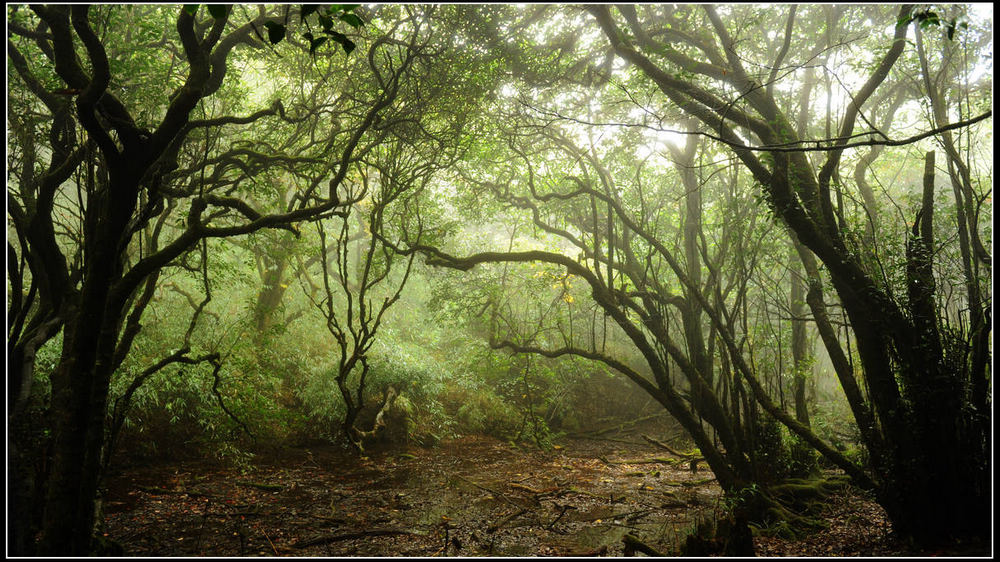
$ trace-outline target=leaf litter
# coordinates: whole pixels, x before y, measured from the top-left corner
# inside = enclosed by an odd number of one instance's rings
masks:
[[[692,474],[686,462],[668,463],[663,451],[639,440],[567,439],[551,451],[521,449],[493,438],[476,436],[447,441],[434,448],[376,449],[361,458],[335,446],[290,448],[258,454],[252,467],[243,471],[206,460],[179,461],[170,465],[126,466],[110,476],[105,502],[104,532],[134,556],[623,556],[623,537],[629,533],[660,552],[676,554],[700,518],[709,517],[719,508],[721,491],[707,469]],[[756,553],[762,556],[888,556],[913,554],[894,538],[883,509],[862,494],[848,489],[830,498],[822,515],[827,528],[796,541],[763,535],[754,537]]]

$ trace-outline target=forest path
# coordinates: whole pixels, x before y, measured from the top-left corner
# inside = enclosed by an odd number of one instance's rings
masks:
[[[243,471],[205,460],[122,467],[110,477],[105,507],[105,532],[132,556],[551,556],[624,555],[623,537],[628,533],[664,554],[675,554],[700,517],[711,517],[720,500],[720,488],[703,465],[693,474],[687,462],[663,462],[677,458],[643,439],[641,429],[600,439],[563,439],[555,450],[521,449],[490,437],[465,437],[428,449],[417,447],[372,450],[363,458],[336,447],[287,448],[257,455]],[[990,545],[958,545],[946,551],[924,552],[912,550],[894,538],[884,511],[871,499],[849,487],[824,501],[825,529],[797,540],[755,535],[755,553],[762,556],[982,556]]]
[[[522,449],[489,437],[468,437],[446,442],[432,449],[417,448],[372,450],[364,459],[332,446],[307,449],[291,448],[257,457],[246,472],[206,462],[188,461],[144,467],[132,467],[111,478],[105,506],[107,536],[120,542],[131,556],[243,556],[248,555],[361,556],[504,555],[509,556],[623,554],[622,537],[629,532],[663,552],[674,552],[697,518],[712,514],[721,493],[710,472],[702,466],[693,474],[686,463],[672,463],[673,456],[633,435],[615,439],[567,439],[554,451]]]

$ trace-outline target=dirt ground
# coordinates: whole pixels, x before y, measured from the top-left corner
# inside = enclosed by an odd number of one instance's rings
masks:
[[[472,437],[449,441],[431,449],[375,450],[362,458],[335,447],[291,448],[255,456],[252,468],[240,470],[202,461],[181,461],[171,465],[129,466],[110,477],[105,505],[105,533],[131,556],[620,556],[625,554],[622,538],[629,533],[664,554],[675,555],[699,518],[711,517],[719,502],[720,490],[707,468],[692,472],[687,463],[668,462],[677,458],[632,434],[602,439],[565,440],[553,451],[522,449],[492,438]],[[905,550],[891,539],[889,525],[880,507],[858,494],[847,492],[830,500],[828,528],[797,542],[762,536],[754,538],[757,554],[766,556],[903,555]]]

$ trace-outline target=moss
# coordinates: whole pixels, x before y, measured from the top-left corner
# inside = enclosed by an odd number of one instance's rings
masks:
[[[827,497],[845,486],[849,480],[844,475],[825,478],[791,478],[769,487],[766,492],[756,494],[748,508],[757,533],[768,536],[776,536],[793,540],[825,527],[825,523],[822,519],[812,516],[820,512]]]
[[[770,494],[787,505],[799,510],[811,507],[820,500],[824,499],[845,486],[848,482],[847,477],[835,476],[827,478],[813,478],[809,479],[797,478],[787,479],[780,484],[772,485],[768,490]]]

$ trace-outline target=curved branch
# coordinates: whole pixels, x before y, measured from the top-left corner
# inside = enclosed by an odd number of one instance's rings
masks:
[[[847,107],[840,131],[840,138],[847,137],[854,129],[855,120],[862,107],[868,99],[882,83],[901,54],[905,46],[908,26],[904,24],[896,26],[892,45],[878,66]],[[821,189],[825,189],[834,171],[838,165],[843,151],[847,147],[846,142],[838,142],[831,150],[827,160],[818,174],[818,179]],[[910,5],[902,5],[896,21],[905,21],[912,9]]]
[[[54,114],[60,111],[65,104],[61,99],[47,90],[29,69],[27,61],[9,38],[8,40],[8,55],[16,71],[30,91],[42,101],[50,111]]]
[[[837,137],[826,139],[815,139],[799,140],[782,143],[755,146],[731,140],[733,136],[727,134],[728,138],[703,131],[664,128],[638,123],[606,122],[591,121],[567,116],[555,111],[538,108],[525,104],[535,111],[568,121],[595,126],[610,126],[647,129],[659,132],[666,132],[681,135],[694,135],[706,137],[729,146],[740,151],[775,153],[826,152],[866,146],[873,147],[904,146],[949,131],[970,126],[992,117],[992,111],[988,110],[978,116],[939,127],[900,139],[873,139],[830,146],[831,143],[841,142],[864,135],[882,135],[881,131],[854,133],[844,137]],[[788,146],[798,145],[815,144],[815,146]]]
[[[785,36],[782,46],[773,63],[767,80],[766,93],[768,97],[773,97],[773,87],[782,63],[789,50],[797,6],[793,3],[790,8],[785,30]]]

